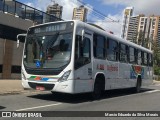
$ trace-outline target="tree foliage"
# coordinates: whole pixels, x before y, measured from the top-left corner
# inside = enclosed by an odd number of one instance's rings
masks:
[[[160,75],[160,45],[156,37],[153,41],[153,37],[149,38],[150,37],[145,38],[144,31],[140,31],[137,35],[137,40],[137,44],[149,49],[149,48],[151,44],[151,48],[153,52],[153,62],[154,66],[153,67],[155,76],[156,75]],[[136,43],[135,40],[136,42],[136,40],[133,39],[133,42]]]
[[[153,49],[153,53],[154,67],[154,74],[156,75],[160,75],[160,47],[158,43],[159,42],[154,42],[152,47]]]

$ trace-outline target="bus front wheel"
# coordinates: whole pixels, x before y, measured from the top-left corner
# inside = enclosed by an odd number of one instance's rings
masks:
[[[92,98],[95,100],[100,99],[101,95],[102,95],[103,87],[102,88],[103,85],[100,79],[96,79],[94,86],[94,89],[92,93]]]

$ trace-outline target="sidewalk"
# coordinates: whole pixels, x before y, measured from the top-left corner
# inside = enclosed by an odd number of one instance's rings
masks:
[[[21,80],[6,80],[0,79],[0,95],[11,94],[17,94],[27,92],[34,92],[32,91],[36,92],[33,90],[34,91],[30,90],[24,90],[21,83]],[[160,84],[160,81],[153,81],[152,85],[153,83],[155,85],[156,84]]]
[[[0,79],[0,95],[5,94],[16,94],[22,92],[24,92],[24,90],[21,84],[21,80],[7,80],[9,79],[6,80]]]

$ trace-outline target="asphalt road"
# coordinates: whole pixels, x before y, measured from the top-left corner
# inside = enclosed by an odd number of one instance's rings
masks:
[[[139,93],[134,93],[131,89],[115,90],[107,91],[104,95],[100,100],[93,101],[89,98],[89,94],[67,95],[69,94],[57,94],[59,93],[52,94],[49,92],[26,93],[13,95],[1,95],[0,98],[0,111],[35,111],[33,112],[40,111],[160,111],[160,86],[158,83],[157,85],[153,85],[146,88],[143,88],[141,92]],[[106,116],[98,118],[96,117],[80,117],[76,118],[81,120],[86,119],[91,119],[95,120],[100,119],[110,120],[114,119],[127,120],[141,120],[145,119],[152,120],[159,120],[160,118],[156,117],[104,117]],[[46,119],[48,119],[54,120],[53,119],[63,120],[65,119],[70,120],[75,119],[75,117],[62,117],[64,118],[59,117],[55,117],[51,118],[51,117]],[[1,119],[6,119],[8,120],[9,118],[0,118]],[[17,120],[18,118],[10,118],[12,120],[12,119],[16,119]],[[34,118],[28,118],[32,120]],[[20,119],[25,119],[23,118],[19,118]],[[45,119],[47,118],[43,118],[41,119]]]

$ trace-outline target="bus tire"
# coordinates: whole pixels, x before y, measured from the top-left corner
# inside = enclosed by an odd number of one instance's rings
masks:
[[[95,100],[101,99],[100,98],[102,94],[103,89],[104,91],[103,84],[102,80],[98,79],[100,78],[96,78],[93,91],[91,95],[92,95],[92,99]]]
[[[135,89],[135,92],[138,93],[141,91],[141,87],[142,81],[140,76],[139,78],[138,76],[137,81]]]

